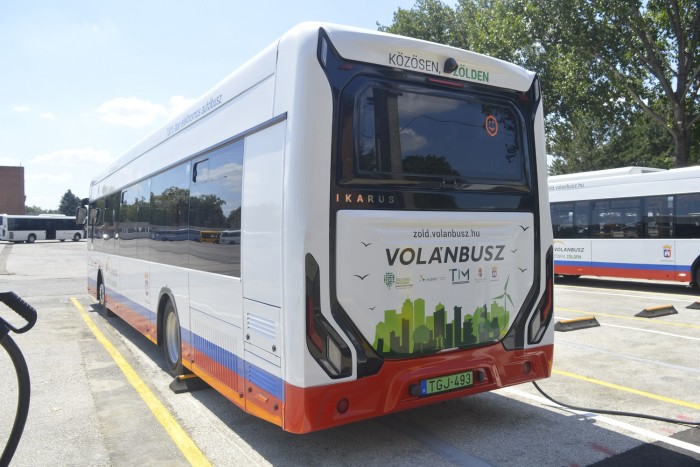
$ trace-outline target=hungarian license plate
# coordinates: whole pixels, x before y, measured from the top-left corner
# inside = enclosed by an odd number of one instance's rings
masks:
[[[421,395],[430,395],[447,391],[468,387],[473,384],[473,371],[466,371],[464,372],[422,380],[420,382]]]

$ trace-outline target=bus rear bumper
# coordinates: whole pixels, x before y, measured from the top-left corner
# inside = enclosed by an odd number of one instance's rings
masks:
[[[480,393],[549,377],[553,355],[553,344],[525,350],[505,351],[501,344],[497,343],[490,346],[420,358],[419,366],[416,359],[386,360],[378,374],[345,383],[307,388],[300,388],[285,383],[285,404],[283,418],[283,429],[295,433],[305,433],[444,401]],[[462,389],[425,396],[412,395],[411,387],[423,380],[462,372],[470,370],[476,375],[472,385]],[[341,413],[345,405],[348,409]]]

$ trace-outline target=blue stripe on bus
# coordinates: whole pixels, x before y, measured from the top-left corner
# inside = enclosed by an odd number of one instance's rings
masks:
[[[284,383],[281,378],[274,375],[229,351],[198,335],[193,333],[192,345],[196,351],[200,352],[227,370],[235,374],[240,375],[244,365],[248,365],[248,373],[252,373],[256,375],[253,382],[257,386],[267,391],[281,401],[284,401]],[[242,375],[247,382],[249,380]]]
[[[254,383],[261,388],[267,391],[281,401],[284,401],[284,383],[282,379],[274,375],[229,351],[194,333],[183,327],[181,328],[183,335],[183,341],[188,342],[198,351],[205,355],[213,361],[227,370],[233,373],[242,376],[247,382],[248,380],[241,372],[245,365],[248,365],[248,373],[256,375]],[[155,322],[156,314],[139,304],[131,300],[120,294],[116,293],[111,289],[107,289],[108,294],[113,296],[134,311],[148,319]],[[233,362],[233,368],[226,362]]]

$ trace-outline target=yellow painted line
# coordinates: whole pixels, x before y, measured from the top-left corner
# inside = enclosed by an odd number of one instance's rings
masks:
[[[618,385],[568,372],[559,370],[553,370],[553,373],[564,376],[580,380],[610,388],[638,395],[644,397],[665,402],[672,404],[694,409],[696,410],[700,410],[700,404],[670,398],[663,396]]]
[[[610,314],[600,313],[588,311],[584,311],[560,307],[555,307],[555,311],[562,311],[589,315],[609,317],[619,319],[624,319],[637,321],[641,321],[658,325],[665,325],[670,326],[691,328],[696,329],[700,329],[700,326],[696,325],[689,324],[683,323],[677,323],[666,321],[652,321],[648,318],[633,317]]]
[[[76,298],[71,298],[72,303],[77,308],[88,327],[114,360],[125,375],[127,379],[140,396],[191,465],[200,466],[210,466],[211,464],[166,408],[147,386],[121,354],[98,328]]]

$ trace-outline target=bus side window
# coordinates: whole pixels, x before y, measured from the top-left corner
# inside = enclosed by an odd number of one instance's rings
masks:
[[[691,194],[677,195],[677,205],[675,221],[676,238],[696,238],[700,237],[700,193],[695,193]]]
[[[673,218],[671,214],[673,206],[673,196],[660,196],[656,197],[644,198],[643,232],[644,238],[673,238]]]

